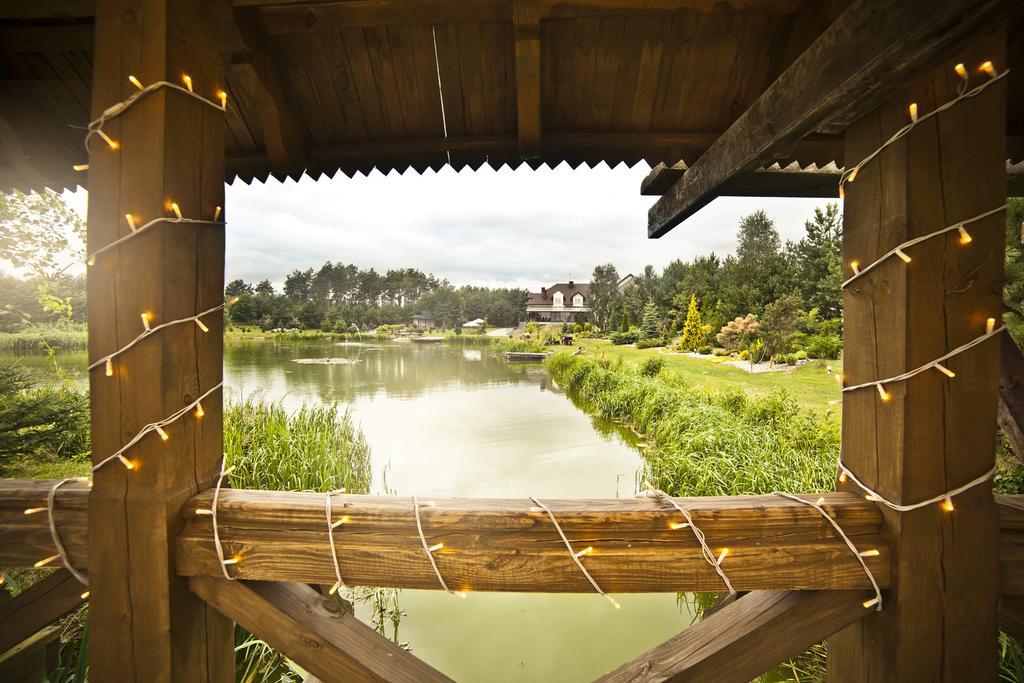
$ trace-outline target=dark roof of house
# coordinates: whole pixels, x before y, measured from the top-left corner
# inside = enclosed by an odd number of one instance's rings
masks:
[[[435,319],[435,317],[431,311],[427,310],[428,311],[421,311],[411,317],[413,320],[422,319]]]
[[[530,292],[528,298],[527,305],[552,305],[554,293],[560,291],[564,294],[566,306],[570,304],[573,295],[579,293],[583,295],[585,304],[589,297],[590,287],[590,283],[558,283],[547,288],[542,292]]]

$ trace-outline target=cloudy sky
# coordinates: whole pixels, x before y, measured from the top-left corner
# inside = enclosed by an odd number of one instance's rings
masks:
[[[674,258],[688,258],[711,251],[723,254],[733,251],[739,218],[762,207],[774,220],[784,240],[801,237],[804,222],[824,200],[796,199],[720,198],[660,240],[646,239],[646,215],[653,198],[639,196],[640,182],[650,169],[642,163],[634,167],[542,169],[455,171],[362,176],[331,179],[239,184],[227,188],[227,280],[240,277],[254,282],[265,277],[279,284],[290,270],[320,266],[325,260],[351,263],[384,271],[390,268],[415,267],[456,283],[533,288],[570,278],[586,282],[595,264],[613,262],[621,274],[640,271],[649,263],[661,268]],[[71,204],[84,213],[87,193],[66,194]]]

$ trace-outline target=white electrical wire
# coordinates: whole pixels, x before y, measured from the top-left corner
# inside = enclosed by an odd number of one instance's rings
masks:
[[[587,570],[579,559],[586,551],[576,552],[561,528],[554,515],[550,509],[536,498],[531,496],[530,499],[534,504],[547,513],[554,526],[568,551],[570,556],[580,570],[592,586],[596,592],[609,601],[616,609],[620,609],[621,605],[610,595],[605,592]]]
[[[150,94],[162,88],[170,88],[185,94],[207,104],[220,111],[226,111],[226,94],[221,104],[217,103],[202,96],[185,87],[162,80],[143,87],[124,100],[109,107],[96,119],[90,122],[87,128],[88,132],[84,141],[86,151],[89,152],[89,143],[92,136],[98,134],[110,143],[109,139],[102,131],[103,125],[108,121],[122,114],[133,105]]]
[[[1002,211],[1007,207],[1006,202],[1000,206],[928,234],[907,241],[894,248],[864,268],[856,270],[854,275],[844,281],[841,286],[843,289],[885,261],[913,246],[922,242],[953,231],[962,231],[965,225],[976,222]]]
[[[337,494],[345,492],[344,487],[325,494],[325,511],[327,523],[328,536],[332,559],[336,578],[336,582],[328,592],[333,595],[340,589],[347,588],[342,577],[334,539],[334,531],[335,527],[348,521],[348,517],[343,517],[336,522],[333,521],[332,504],[332,497]]]
[[[995,464],[991,469],[967,483],[954,489],[920,502],[911,504],[894,503],[866,485],[844,464],[840,458],[837,464],[841,472],[867,493],[867,499],[872,501],[881,503],[898,512],[907,512],[946,501],[950,501],[954,497],[992,478],[996,470]]]
[[[196,509],[196,515],[210,515],[212,519],[212,528],[214,544],[221,568],[225,578],[229,580],[236,579],[230,575],[227,569],[228,564],[237,564],[239,560],[238,556],[229,560],[225,559],[223,548],[220,537],[217,514],[218,508],[219,496],[225,477],[229,475],[234,468],[234,466],[226,468],[226,454],[224,454],[219,475],[214,492],[211,509]]]
[[[422,545],[424,551],[443,590],[449,593],[460,597],[465,598],[465,592],[455,591],[450,589],[441,574],[432,553],[444,547],[442,543],[434,546],[429,546],[427,542],[423,531],[420,514],[420,504],[415,493],[411,495],[417,529]]]
[[[705,560],[711,565],[722,580],[731,595],[735,595],[736,591],[721,566],[721,562],[714,554],[708,545],[704,534],[694,522],[688,510],[663,491],[651,487],[644,493],[646,497],[663,499],[670,503],[686,520],[685,526],[692,530],[700,545]]]
[[[68,555],[57,528],[55,517],[55,501],[57,490],[69,482],[88,481],[88,477],[71,477],[60,480],[50,487],[47,497],[47,504],[45,508],[28,508],[23,513],[29,515],[44,511],[47,512],[49,529],[57,554],[41,560],[34,565],[38,567],[43,566],[56,559],[60,559],[65,568],[81,583],[85,586],[89,585],[88,578],[73,566]],[[84,593],[83,598],[88,594]]]
[[[949,109],[965,99],[975,97],[987,88],[1007,76],[1011,72],[1007,69],[1000,73],[991,75],[988,79],[972,89],[966,90],[967,83],[966,70],[963,82],[958,89],[958,96],[924,115],[913,117],[911,122],[899,129],[884,143],[854,166],[842,173],[839,184],[841,191],[844,184],[853,180],[861,168],[875,158],[885,149],[906,135],[916,126],[944,111]]]
[[[817,510],[833,527],[856,558],[874,588],[875,598],[864,603],[865,607],[875,606],[879,612],[882,608],[882,597],[880,588],[873,574],[864,559],[864,555],[860,552],[838,523],[824,509],[819,502],[813,502],[785,492],[774,492],[773,494],[807,505]]]
[[[843,387],[842,392],[850,392],[871,387],[879,387],[884,391],[885,385],[904,381],[924,372],[941,366],[942,362],[947,360],[966,351],[1005,330],[1005,326],[1000,326],[956,348],[944,355],[924,365],[904,373],[889,378]]]
[[[102,357],[87,367],[89,371],[106,364],[121,354],[125,352],[146,338],[165,328],[180,324],[192,322],[200,323],[203,317],[220,310],[225,309],[238,299],[237,298],[201,312],[193,316],[174,320],[146,329],[130,342],[116,351],[112,353]]]
[[[149,221],[107,245],[87,255],[86,261],[87,265],[91,265],[95,263],[96,257],[115,248],[141,234],[153,226],[160,223],[216,225],[223,226],[227,224],[223,221],[173,217],[159,217]]]
[[[163,427],[177,420],[185,414],[198,406],[207,397],[223,386],[223,381],[218,383],[192,402],[160,421],[145,425],[133,438],[114,453],[95,464],[92,468],[94,472],[111,461],[117,459],[128,469],[133,469],[134,465],[124,457],[123,453],[136,444],[145,436],[153,431],[162,432]]]

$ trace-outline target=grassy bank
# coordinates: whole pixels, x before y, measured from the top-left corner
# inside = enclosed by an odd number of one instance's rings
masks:
[[[839,425],[799,406],[785,390],[777,389],[764,396],[750,395],[736,388],[718,391],[691,384],[688,376],[666,362],[659,368],[656,363],[640,368],[605,358],[557,354],[548,361],[549,374],[577,400],[598,415],[625,423],[649,443],[645,455],[649,482],[671,494],[693,496],[759,494],[779,490],[806,492],[832,490],[839,445]]]
[[[87,349],[87,332],[85,326],[70,326],[38,325],[28,330],[16,332],[0,332],[0,353],[17,354],[24,353],[80,351]]]
[[[828,374],[827,367],[831,366],[835,375],[842,372],[842,361],[811,361],[792,370],[753,374],[723,361],[728,359],[711,359],[695,358],[680,354],[664,352],[661,348],[639,349],[629,346],[615,346],[604,340],[585,339],[581,341],[587,354],[604,356],[616,362],[621,358],[626,365],[637,366],[648,358],[655,357],[663,358],[667,369],[682,374],[690,386],[721,390],[741,389],[756,395],[766,396],[779,388],[784,388],[792,400],[802,407],[811,409],[820,415],[829,414],[834,421],[838,422],[840,413],[839,406],[829,404],[842,396],[834,375]]]

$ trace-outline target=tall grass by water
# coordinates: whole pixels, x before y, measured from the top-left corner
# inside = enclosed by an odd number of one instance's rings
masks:
[[[736,389],[721,392],[687,385],[684,375],[665,369],[650,376],[626,366],[583,356],[557,354],[547,361],[550,375],[575,399],[597,415],[625,423],[647,442],[645,453],[647,482],[673,495],[696,496],[762,494],[774,491],[809,492],[832,490],[839,447],[839,425],[798,406],[784,390],[776,390],[765,396],[753,396]]]
[[[236,488],[325,492],[344,487],[350,493],[367,493],[371,478],[370,449],[362,432],[348,411],[341,412],[333,405],[303,406],[290,414],[280,403],[265,403],[248,396],[243,401],[226,404],[224,419],[224,445],[228,463],[235,468],[231,475],[231,485]]]
[[[78,327],[42,325],[16,332],[0,332],[0,353],[20,354],[25,353],[80,351],[87,348],[87,332],[84,326]]]

